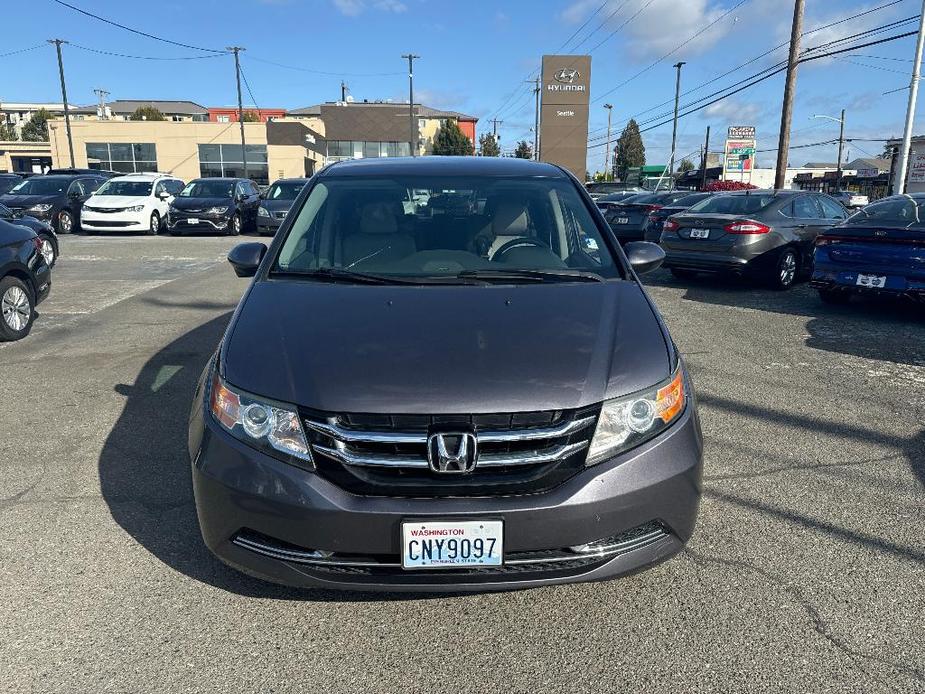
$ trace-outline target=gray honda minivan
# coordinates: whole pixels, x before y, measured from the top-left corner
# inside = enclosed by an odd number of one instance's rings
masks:
[[[694,397],[682,359],[637,275],[659,266],[665,254],[651,242],[619,244],[578,180],[555,165],[503,158],[427,157],[366,159],[333,164],[317,174],[300,194],[271,244],[241,243],[228,256],[239,277],[254,276],[197,388],[190,418],[189,443],[197,511],[205,543],[221,560],[251,575],[289,585],[361,590],[446,591],[504,589],[609,578],[662,561],[680,551],[693,533],[701,494],[702,438]]]

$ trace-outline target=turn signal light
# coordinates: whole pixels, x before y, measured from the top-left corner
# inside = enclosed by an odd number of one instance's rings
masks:
[[[670,383],[657,391],[656,398],[656,405],[657,415],[666,423],[670,422],[683,408],[684,404],[684,399],[683,376],[679,369],[677,374]]]
[[[754,220],[745,220],[728,224],[723,228],[727,233],[734,234],[764,234],[770,232],[770,227]]]

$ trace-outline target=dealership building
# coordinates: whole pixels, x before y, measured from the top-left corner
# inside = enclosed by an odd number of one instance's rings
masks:
[[[72,118],[73,166],[129,173],[151,171],[170,173],[186,181],[205,176],[243,176],[246,152],[247,175],[263,185],[278,178],[309,176],[326,163],[353,158],[407,156],[411,150],[409,139],[411,125],[408,104],[381,102],[331,102],[285,112],[271,108],[260,114],[264,122],[244,122],[246,149],[242,149],[240,124],[217,108],[208,109],[192,102],[133,102],[106,120],[94,117]],[[433,140],[441,124],[449,120],[457,123],[474,144],[477,118],[456,112],[444,111],[416,104],[414,110],[417,155],[431,154]],[[71,166],[65,120],[58,118],[48,121],[51,165],[57,169]],[[129,106],[149,105],[172,112],[165,121],[133,121],[124,116]]]

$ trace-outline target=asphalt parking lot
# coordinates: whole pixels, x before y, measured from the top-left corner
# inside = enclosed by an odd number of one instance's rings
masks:
[[[28,339],[0,346],[0,688],[12,692],[346,692],[361,691],[456,692],[626,691],[631,692],[925,692],[925,309],[875,302],[826,307],[805,284],[782,294],[729,281],[705,280],[682,283],[659,271],[646,281],[686,358],[698,393],[706,443],[705,493],[698,529],[686,553],[651,570],[616,581],[495,594],[421,598],[294,591],[249,579],[216,562],[201,544],[193,506],[186,449],[186,422],[193,386],[245,286],[222,260],[235,239],[205,238],[64,236],[51,296]]]

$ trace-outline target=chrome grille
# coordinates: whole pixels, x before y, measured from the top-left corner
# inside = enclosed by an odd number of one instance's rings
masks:
[[[84,205],[83,210],[99,213],[119,213],[124,212],[126,208],[107,208],[93,207]]]
[[[304,418],[318,471],[350,490],[358,493],[389,495],[462,496],[528,493],[546,490],[563,481],[583,468],[599,408],[594,407],[575,411],[557,411],[492,415],[431,416],[415,415],[309,415]],[[474,471],[461,475],[447,475],[432,470],[428,458],[428,438],[434,431],[466,431],[475,434],[479,453]]]

